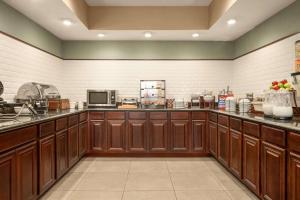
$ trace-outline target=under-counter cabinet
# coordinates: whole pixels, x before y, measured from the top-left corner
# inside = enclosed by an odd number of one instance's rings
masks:
[[[260,139],[254,136],[260,136],[260,129],[259,124],[254,123],[252,122],[244,121],[243,126],[243,180],[250,190],[251,190],[259,196],[260,194]]]
[[[231,116],[230,120],[229,149],[229,168],[232,173],[236,176],[241,179],[242,177],[242,130],[242,121],[241,119],[233,118]]]
[[[299,200],[300,198],[300,148],[300,134],[298,133],[294,133],[290,132],[292,133],[288,133],[288,165],[287,169],[288,173],[287,185],[288,191],[288,200]]]
[[[36,141],[34,141],[29,144],[19,147],[16,151],[16,181],[17,199],[20,200],[31,200],[36,199],[37,195],[37,145]]]
[[[168,150],[168,129],[167,112],[150,112],[149,117],[150,118],[149,123],[149,130],[148,135],[149,133],[149,151],[152,152],[167,152]]]
[[[0,199],[3,200],[12,200],[16,199],[16,162],[15,151],[13,151],[0,155]]]
[[[227,116],[222,115],[218,115],[218,139],[217,157],[220,162],[225,166],[228,167],[229,163],[229,127],[228,129],[229,121],[229,117]]]
[[[128,115],[127,132],[127,148],[128,152],[146,152],[147,150],[147,143],[148,139],[147,130],[146,112],[129,112]]]
[[[90,133],[89,131],[90,139],[90,150],[94,152],[101,152],[105,151],[106,141],[105,123],[104,120],[92,120],[88,123],[90,123]]]
[[[108,112],[106,113],[107,117],[107,151],[110,152],[126,152],[126,129],[125,112]]]
[[[39,140],[39,193],[41,194],[54,184],[55,180],[55,139],[54,135],[51,135],[47,137]]]
[[[170,113],[171,117],[171,127],[170,131],[171,143],[171,151],[174,152],[185,152],[189,151],[189,116],[188,112],[172,112]]]
[[[206,150],[206,116],[207,116],[205,112],[192,112],[192,125],[191,144],[192,152],[199,152],[204,153]]]
[[[76,125],[68,129],[68,155],[69,167],[72,167],[79,159],[78,142],[78,125]]]
[[[56,178],[60,178],[63,174],[65,174],[68,169],[68,131],[67,130],[60,132],[56,133]]]
[[[79,142],[78,146],[79,156],[80,158],[84,156],[84,155],[87,151],[88,132],[88,123],[86,122],[82,122],[84,123],[79,124],[79,129],[78,138],[79,136],[78,140]]]
[[[262,124],[261,131],[262,136],[261,155],[261,194],[263,199],[282,200],[286,199],[286,149],[285,151],[286,145],[286,132],[283,130],[263,125]]]
[[[209,143],[209,151],[216,159],[217,155],[218,141],[218,127],[216,123],[210,121],[208,125],[208,133],[209,141],[208,139]]]

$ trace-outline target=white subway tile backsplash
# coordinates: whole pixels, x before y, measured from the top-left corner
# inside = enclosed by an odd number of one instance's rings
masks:
[[[274,80],[278,80],[286,78],[291,80],[290,74],[293,70],[295,56],[294,43],[300,39],[300,34],[296,35],[254,52],[233,61],[167,61],[147,61],[143,60],[139,61],[121,60],[117,61],[107,60],[62,60],[1,34],[0,35],[0,79],[4,84],[5,90],[3,97],[7,100],[12,101],[20,85],[26,82],[32,81],[53,84],[57,86],[63,97],[69,98],[73,101],[86,101],[86,89],[118,89],[120,96],[128,96],[139,97],[139,81],[143,79],[161,79],[166,80],[167,93],[167,97],[184,98],[189,100],[191,93],[200,93],[205,89],[212,90],[215,94],[220,90],[230,85],[236,95],[242,96],[247,92],[253,92],[259,95]]]

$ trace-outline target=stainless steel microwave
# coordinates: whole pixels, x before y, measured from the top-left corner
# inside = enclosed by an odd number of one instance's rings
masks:
[[[115,107],[117,106],[116,101],[116,90],[87,90],[87,106],[90,107]]]

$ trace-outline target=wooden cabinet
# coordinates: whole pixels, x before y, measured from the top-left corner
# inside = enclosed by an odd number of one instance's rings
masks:
[[[0,155],[0,199],[3,200],[12,200],[16,199],[16,166],[15,151],[13,151],[8,153]]]
[[[242,133],[231,129],[230,131],[229,144],[229,168],[232,173],[236,176],[240,178],[241,178],[242,174]]]
[[[52,135],[47,137],[40,140],[39,143],[39,191],[40,195],[42,193],[50,187],[55,181],[55,140],[54,135]]]
[[[167,120],[159,119],[154,119],[149,121],[149,151],[154,152],[167,152],[168,150],[168,125]]]
[[[217,157],[218,141],[218,129],[217,124],[213,122],[209,122],[208,127],[209,147],[209,152],[215,157]]]
[[[101,151],[99,152],[105,151],[106,147],[106,138],[105,125],[104,120],[92,120],[94,121],[90,121],[90,149],[93,151]]]
[[[69,167],[73,166],[79,159],[78,148],[78,125],[76,125],[68,129],[68,155]]]
[[[128,123],[128,133],[127,131],[128,136],[127,147],[129,152],[146,152],[147,150],[147,137],[146,120],[129,120]]]
[[[68,131],[66,130],[56,134],[56,178],[58,178],[62,176],[68,169]]]
[[[258,195],[260,195],[260,140],[257,138],[244,134],[243,137],[243,180],[246,185],[254,192]]]
[[[177,152],[175,151],[185,152],[189,150],[189,130],[188,125],[189,127],[189,121],[187,120],[171,120],[171,135],[170,133],[171,139],[171,151]]]
[[[107,150],[111,152],[125,152],[126,150],[126,131],[125,120],[107,120]]]
[[[206,126],[206,121],[202,120],[193,120],[192,123],[192,151],[197,152],[205,152],[205,144]]]
[[[282,200],[286,199],[286,181],[285,183],[286,175],[286,153],[285,149],[279,147],[263,141],[262,143],[261,158],[261,173],[262,195],[263,199]]]
[[[33,142],[27,145],[21,147],[16,150],[16,161],[17,193],[17,199],[20,200],[31,200],[36,199],[37,195],[37,145],[36,141]]]
[[[299,153],[290,152],[288,156],[288,182],[287,186],[288,190],[288,200],[299,200],[300,198],[300,157],[300,153],[298,154]],[[299,145],[298,146],[299,148]]]
[[[218,146],[217,157],[218,159],[223,165],[228,166],[229,164],[229,129],[226,127],[219,125],[218,128]]]
[[[78,146],[79,156],[80,158],[84,156],[83,155],[87,152],[88,131],[88,124],[89,123],[85,122],[79,125],[78,142]]]

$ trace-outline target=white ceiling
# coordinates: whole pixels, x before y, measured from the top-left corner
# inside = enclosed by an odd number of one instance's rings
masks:
[[[23,0],[3,0],[7,3],[18,10],[25,15],[58,37],[64,40],[149,40],[143,37],[144,32],[149,31],[153,33],[153,36],[150,40],[173,40],[182,41],[197,40],[228,41],[236,39],[279,11],[296,0],[238,0],[230,10],[224,15],[208,30],[157,30],[153,31],[149,30],[136,30],[124,31],[106,30],[100,31],[92,30],[88,30],[81,22],[65,5],[61,0],[26,0],[26,5]],[[67,27],[62,24],[61,20],[66,18],[70,19],[75,23],[71,26]],[[231,18],[237,19],[237,24],[233,26],[228,26],[226,21]],[[190,36],[195,32],[200,33],[200,38],[195,39]],[[99,32],[106,34],[107,35],[103,38],[96,37]],[[123,2],[131,2],[134,0],[118,0]],[[143,0],[143,2],[155,2],[148,0]],[[106,0],[106,2],[111,1],[116,2],[117,0]],[[184,0],[176,0],[176,2],[180,2]],[[96,0],[100,2],[104,0]],[[193,0],[186,0],[190,2]]]
[[[86,1],[88,5],[93,6],[208,6],[211,2],[213,0],[84,0]]]

